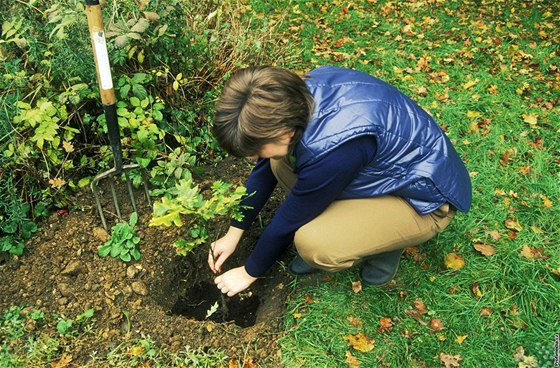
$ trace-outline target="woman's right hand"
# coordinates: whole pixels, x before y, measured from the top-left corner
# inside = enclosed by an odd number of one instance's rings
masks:
[[[221,238],[211,244],[208,257],[208,263],[211,270],[215,273],[221,273],[223,264],[234,252],[240,240],[244,230],[233,227],[230,227],[227,233]]]

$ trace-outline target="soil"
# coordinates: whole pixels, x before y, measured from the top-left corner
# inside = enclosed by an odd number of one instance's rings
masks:
[[[280,337],[291,277],[284,266],[287,259],[280,260],[263,278],[258,279],[245,293],[232,298],[222,297],[213,283],[214,276],[207,265],[207,247],[200,247],[186,256],[177,256],[172,243],[181,237],[185,229],[147,226],[152,212],[141,192],[136,193],[140,217],[136,229],[141,239],[140,248],[142,257],[139,261],[126,263],[110,257],[100,258],[97,253],[98,248],[109,238],[96,212],[93,195],[88,191],[76,195],[71,209],[53,213],[32,240],[28,242],[23,256],[7,259],[0,263],[0,310],[12,305],[24,305],[40,309],[49,314],[56,313],[72,319],[92,307],[95,311],[96,331],[95,344],[78,346],[73,353],[75,365],[87,361],[94,348],[99,355],[109,351],[127,338],[151,337],[159,346],[173,351],[186,348],[217,348],[226,351],[230,358],[252,357],[254,363],[269,366],[280,366],[278,348],[275,342]],[[203,189],[218,179],[242,185],[251,168],[246,162],[234,159],[227,159],[208,169],[197,180]],[[242,265],[258,238],[261,229],[256,223],[246,234],[234,255],[225,264],[225,270]],[[276,192],[261,213],[263,224],[270,219],[281,198]],[[117,189],[123,214],[130,214],[125,185],[119,182]],[[102,193],[102,205],[105,210],[112,208],[109,191]],[[227,220],[223,219],[221,224],[212,224],[213,230],[227,228]],[[218,309],[210,317],[206,318],[208,312],[218,302]],[[109,217],[109,227],[117,220]],[[128,320],[123,312],[128,312]]]

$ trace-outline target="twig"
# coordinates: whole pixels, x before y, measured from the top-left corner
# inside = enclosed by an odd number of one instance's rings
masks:
[[[222,314],[222,319],[225,321],[226,316],[230,313],[228,308],[226,299],[224,294],[220,291],[220,311]],[[214,249],[213,251],[212,245],[216,242],[218,238],[221,233],[221,226],[218,230],[216,237],[213,243],[210,243],[210,252],[212,259],[212,260],[215,265]]]

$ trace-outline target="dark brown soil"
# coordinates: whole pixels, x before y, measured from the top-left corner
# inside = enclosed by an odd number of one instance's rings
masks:
[[[93,194],[84,191],[75,198],[72,208],[54,213],[41,227],[35,238],[28,242],[23,256],[7,260],[0,264],[0,310],[12,305],[23,305],[38,308],[49,314],[56,313],[72,319],[92,307],[95,311],[96,329],[95,346],[77,346],[74,355],[74,363],[87,360],[93,349],[99,354],[109,351],[126,338],[149,336],[162,348],[176,350],[189,346],[193,348],[216,348],[224,350],[233,358],[251,357],[255,363],[264,366],[278,366],[278,349],[275,343],[281,332],[290,276],[280,262],[239,297],[222,299],[213,282],[213,277],[206,262],[207,247],[200,247],[187,256],[177,256],[172,245],[185,230],[180,228],[147,227],[152,212],[142,197],[138,194],[140,218],[137,226],[142,257],[139,261],[126,263],[110,257],[100,258],[96,251],[110,235],[102,227],[94,206]],[[202,188],[217,179],[242,184],[250,168],[244,161],[228,159],[209,169],[198,179]],[[226,264],[226,269],[242,265],[259,235],[261,228],[256,224],[246,234],[236,252]],[[262,212],[262,221],[266,223],[280,200],[277,194]],[[206,314],[217,301],[220,308],[207,319]],[[213,229],[227,229],[225,218],[222,224],[212,224]],[[120,193],[119,203],[127,204],[124,193]],[[130,214],[130,209],[125,207],[122,214]],[[112,208],[107,200],[102,208]],[[124,183],[116,186],[126,192]],[[125,316],[126,311],[129,315],[130,325]],[[109,192],[102,195],[109,198]],[[115,220],[109,219],[110,226]]]

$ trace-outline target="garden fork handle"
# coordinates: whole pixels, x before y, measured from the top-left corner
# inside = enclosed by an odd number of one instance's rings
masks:
[[[117,174],[122,171],[122,152],[116,107],[116,99],[112,79],[103,23],[101,8],[98,0],[85,0],[86,6],[86,13],[93,51],[100,93],[107,125],[109,141],[112,151],[115,165],[114,168]]]

